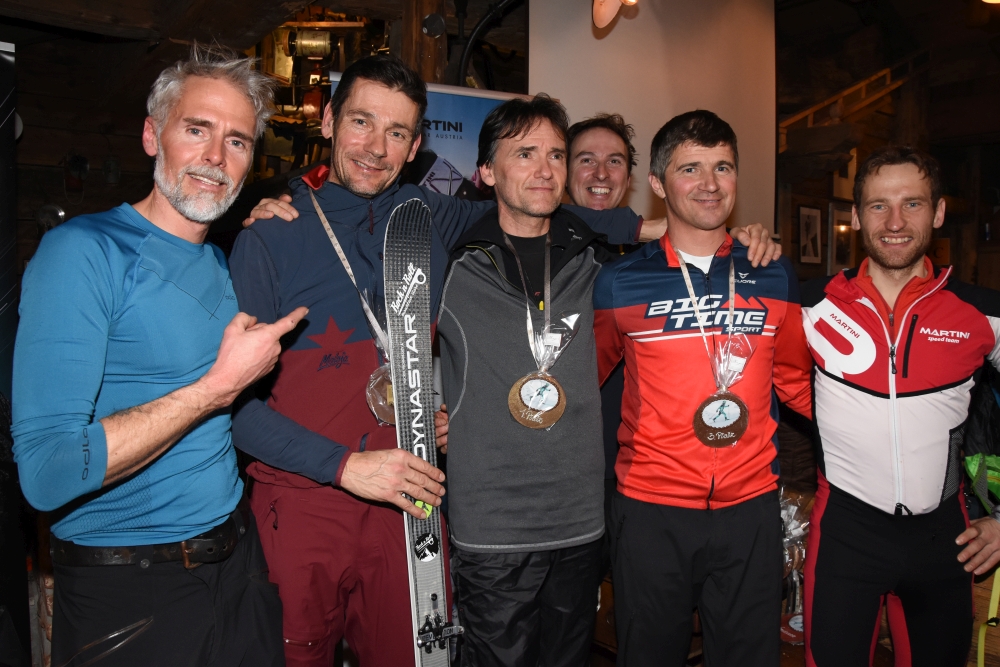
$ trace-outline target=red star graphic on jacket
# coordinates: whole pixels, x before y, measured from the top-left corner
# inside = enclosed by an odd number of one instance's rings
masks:
[[[376,348],[371,339],[347,343],[355,329],[341,330],[330,316],[325,332],[307,337],[319,347],[284,351],[279,360],[280,372],[271,393],[269,404],[272,408],[311,430],[356,450],[362,435],[378,433],[377,444],[369,437],[366,449],[396,447],[394,428],[379,427],[367,404],[366,393],[368,378],[381,362]]]

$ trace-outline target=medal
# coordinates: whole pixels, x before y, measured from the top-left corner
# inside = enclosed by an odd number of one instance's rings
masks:
[[[748,426],[748,411],[744,402],[729,390],[712,394],[700,404],[696,410],[693,424],[695,433],[701,442],[711,447],[723,447],[734,445],[745,432]]]
[[[366,390],[366,397],[369,408],[381,424],[395,425],[395,414],[391,372],[388,353],[389,348],[388,337],[383,326],[379,322],[368,302],[367,294],[359,288],[352,269],[342,248],[315,196],[311,190],[309,194],[318,216],[346,272],[357,290],[369,327],[375,345],[381,357],[385,362],[370,375]]]
[[[748,337],[741,333],[734,336],[732,332],[735,312],[735,280],[734,261],[730,256],[729,288],[728,336],[724,344],[715,345],[715,355],[709,348],[702,317],[686,263],[678,251],[674,248],[675,255],[677,255],[695,316],[712,368],[717,391],[700,403],[693,417],[693,429],[698,440],[709,447],[720,448],[735,445],[746,432],[749,422],[748,408],[742,399],[730,391],[729,387],[739,380],[753,349]]]
[[[508,408],[515,420],[524,426],[535,429],[549,429],[562,417],[566,407],[566,394],[562,386],[548,371],[575,335],[579,321],[579,313],[560,313],[554,326],[550,319],[551,291],[550,260],[551,234],[546,234],[544,269],[544,281],[542,306],[545,316],[545,326],[539,334],[535,332],[530,310],[532,301],[527,290],[527,283],[520,259],[508,236],[504,232],[504,241],[516,260],[526,298],[526,326],[530,347],[538,369],[522,377],[514,383],[508,395]]]
[[[565,412],[566,402],[564,390],[555,378],[545,373],[535,372],[522,377],[512,387],[508,396],[508,407],[513,417],[521,424],[530,428],[547,429],[556,423]]]
[[[393,388],[390,365],[386,362],[372,373],[368,382],[366,392],[367,403],[373,414],[382,422],[391,425],[395,425],[395,412]]]

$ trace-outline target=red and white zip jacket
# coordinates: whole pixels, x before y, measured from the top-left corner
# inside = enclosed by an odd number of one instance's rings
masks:
[[[820,469],[830,483],[882,511],[895,514],[925,514],[957,490],[960,477],[958,439],[951,436],[967,419],[971,391],[986,360],[996,366],[1000,363],[1000,292],[962,283],[951,278],[952,267],[935,269],[925,257],[926,276],[912,278],[890,309],[867,275],[867,258],[858,269],[804,285],[802,296],[804,329],[816,367],[814,382],[815,414],[821,442]]]

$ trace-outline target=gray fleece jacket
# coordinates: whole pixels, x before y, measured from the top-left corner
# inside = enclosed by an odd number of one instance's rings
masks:
[[[601,402],[597,375],[592,298],[593,284],[606,252],[597,242],[599,237],[576,216],[560,208],[552,219],[552,317],[567,310],[581,313],[578,333],[549,371],[565,389],[567,404],[563,417],[548,430],[529,429],[515,421],[508,410],[507,395],[516,380],[537,369],[528,344],[525,323],[525,299],[514,258],[506,248],[495,209],[482,218],[458,244],[445,284],[437,330],[440,345],[444,397],[450,412],[447,465],[450,526],[454,543],[460,549],[480,553],[545,551],[581,545],[597,539],[603,534],[603,459]],[[532,308],[536,332],[544,326],[544,313]]]

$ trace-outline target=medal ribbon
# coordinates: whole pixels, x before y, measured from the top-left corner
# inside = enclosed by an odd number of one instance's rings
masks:
[[[388,356],[389,352],[389,341],[386,333],[380,325],[358,286],[353,271],[343,250],[316,198],[311,189],[309,193],[315,209],[332,244],[344,268],[358,292],[363,309],[373,332],[377,337],[383,353]]]
[[[697,299],[686,263],[676,247],[672,246],[673,250],[679,261],[682,272],[705,348],[713,369],[717,389],[725,392],[728,388],[721,382],[721,369],[716,369],[716,361],[709,349],[707,338],[704,328]],[[734,261],[731,255],[729,271],[729,302],[728,335],[731,340],[734,321],[735,301],[735,280]]]
[[[527,330],[530,348],[538,364],[539,355],[536,351],[535,339],[530,309],[532,301],[527,289],[527,282],[519,256],[506,232],[503,232],[504,240],[507,247],[513,255],[518,267],[526,300]],[[544,313],[545,327],[544,331],[548,332],[550,325],[550,289],[551,285],[550,272],[551,268],[550,263],[551,233],[546,233],[544,268],[544,280],[542,309]]]

